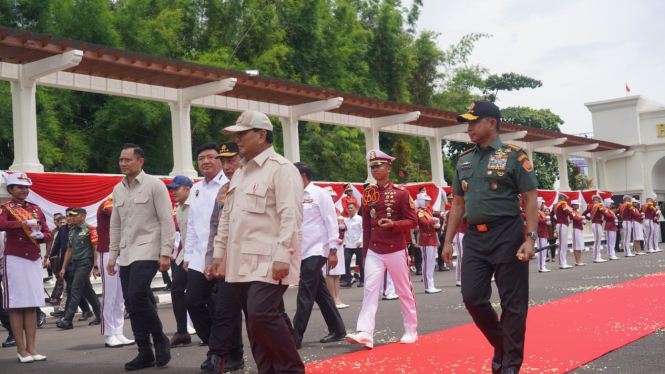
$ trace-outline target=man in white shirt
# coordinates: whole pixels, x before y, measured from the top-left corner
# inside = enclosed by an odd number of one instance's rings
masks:
[[[195,184],[191,189],[189,197],[189,214],[187,222],[187,232],[183,267],[187,272],[187,290],[185,296],[185,305],[198,336],[204,345],[207,345],[212,325],[212,315],[209,307],[212,303],[212,290],[215,283],[208,279],[204,274],[205,260],[210,232],[210,221],[217,194],[220,188],[229,181],[222,171],[221,161],[217,158],[219,151],[218,145],[214,143],[205,143],[196,150],[197,163],[199,170],[204,175],[204,180]]]
[[[350,265],[352,256],[356,255],[356,264],[359,266],[360,274],[359,282],[357,287],[364,287],[364,273],[362,247],[362,217],[357,214],[358,210],[358,206],[354,203],[349,203],[347,206],[349,217],[345,219],[346,230],[344,238],[346,274],[348,281],[340,286],[343,287],[351,287],[351,282],[352,278]]]
[[[337,264],[337,248],[341,243],[335,208],[328,192],[312,183],[312,170],[310,164],[299,162],[294,164],[300,173],[303,180],[303,222],[302,259],[300,271],[300,280],[297,301],[297,310],[293,321],[294,325],[294,338],[297,348],[301,349],[303,336],[310,318],[314,302],[319,306],[330,333],[319,341],[322,343],[341,341],[346,337],[346,329],[332,297],[325,283],[321,269],[328,261],[329,268],[334,268]]]

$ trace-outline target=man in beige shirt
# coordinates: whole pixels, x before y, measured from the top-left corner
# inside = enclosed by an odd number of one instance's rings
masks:
[[[225,277],[226,282],[234,283],[244,313],[252,351],[259,373],[304,373],[304,365],[298,353],[291,333],[292,327],[284,311],[283,296],[289,285],[298,285],[302,250],[302,204],[303,184],[299,173],[292,163],[276,153],[272,145],[273,139],[272,124],[263,113],[247,111],[242,113],[234,125],[223,130],[225,134],[233,133],[242,158],[241,166],[234,174],[230,184],[214,244],[213,266],[216,277]]]
[[[170,267],[170,258],[175,238],[175,227],[171,202],[165,183],[156,178],[148,175],[142,170],[145,154],[139,146],[129,143],[124,146],[119,159],[119,166],[125,177],[113,190],[114,209],[111,216],[110,229],[110,246],[107,270],[110,275],[115,275],[116,260],[120,254],[120,279],[126,305],[131,309],[130,319],[139,352],[137,357],[125,365],[125,370],[136,370],[148,367],[166,365],[170,360],[170,341],[162,331],[162,324],[150,298],[151,292],[150,285],[157,271],[168,271]],[[155,352],[153,352],[150,342],[150,335],[152,335]]]

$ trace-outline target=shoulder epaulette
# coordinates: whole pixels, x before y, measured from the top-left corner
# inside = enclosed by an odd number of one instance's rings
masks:
[[[523,149],[519,147],[511,144],[506,144],[506,147],[512,149],[512,150],[517,152],[522,150]]]
[[[460,157],[472,151],[475,148],[470,148],[462,152],[457,156]]]
[[[403,190],[406,188],[402,187],[404,186],[398,185],[393,184],[394,188],[398,190]]]

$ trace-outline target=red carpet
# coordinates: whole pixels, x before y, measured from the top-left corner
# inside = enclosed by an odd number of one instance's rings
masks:
[[[531,308],[528,314],[525,359],[521,370],[525,373],[565,373],[664,327],[665,321],[665,272],[632,281],[590,291]],[[370,351],[365,350],[307,364],[307,373],[432,373],[436,372],[455,373],[490,373],[490,360],[493,350],[473,323],[419,337],[417,344],[403,345],[395,343],[382,346]]]

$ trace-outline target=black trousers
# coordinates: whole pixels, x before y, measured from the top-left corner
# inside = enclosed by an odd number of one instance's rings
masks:
[[[235,286],[233,284],[225,282],[223,278],[217,281],[217,290],[214,301],[215,303],[215,312],[213,316],[213,323],[210,332],[208,354],[214,354],[220,357],[236,360],[240,360],[244,357],[242,330],[242,310]]]
[[[304,365],[296,347],[290,322],[284,311],[283,296],[287,289],[287,285],[280,285],[262,282],[248,282],[244,283],[234,283],[241,307],[245,315],[246,325],[248,336],[259,374],[276,374],[305,373]]]
[[[293,321],[294,333],[294,339],[301,342],[305,333],[315,302],[319,306],[330,333],[344,333],[346,329],[335,303],[328,289],[321,269],[327,263],[327,258],[322,256],[311,256],[301,261],[300,278],[297,299],[297,307],[295,316]]]
[[[351,261],[354,254],[356,257],[356,263],[359,267],[360,277],[360,282],[364,282],[363,252],[361,248],[345,248],[344,252],[345,258],[345,268],[346,274],[341,278],[350,282],[352,277],[351,272]]]
[[[414,257],[414,265],[416,269],[416,271],[422,272],[422,262],[423,260],[421,247],[413,245],[410,248],[409,255]]]
[[[94,260],[90,257],[89,259],[73,260],[71,276],[68,282],[68,296],[67,307],[64,318],[67,320],[72,321],[78,307],[83,297],[90,304],[96,317],[101,317],[100,310],[101,306],[98,298],[91,284],[89,276],[93,268]]]
[[[9,331],[11,332],[10,321],[9,313],[9,309],[5,309],[3,308],[3,304],[0,303],[0,324]],[[0,300],[3,300],[3,285],[2,287],[3,282],[0,282]]]
[[[187,275],[187,291],[185,294],[185,305],[198,336],[204,343],[208,344],[213,321],[210,306],[213,302],[211,297],[215,281],[208,281],[203,273],[189,268]]]
[[[161,272],[163,281],[165,285],[165,286],[170,287],[172,283],[171,277],[169,275],[168,271],[163,271],[165,272]]]
[[[622,252],[623,250],[624,249],[620,248],[620,244],[622,243],[622,238],[621,240],[622,234],[622,228],[623,224],[621,221],[617,226],[618,228],[617,233],[616,237],[617,236],[615,244],[615,251],[618,252]]]
[[[479,328],[493,347],[504,351],[503,367],[520,369],[523,361],[524,343],[529,294],[528,262],[521,262],[516,256],[518,249],[525,240],[523,219],[519,216],[484,233],[469,229],[463,240],[464,251],[462,273],[461,272],[462,284],[461,291],[466,308]],[[492,292],[491,279],[494,273],[501,301],[502,313],[500,321],[489,300]]]
[[[66,270],[65,273],[66,291],[68,296],[65,303],[65,307],[64,311],[66,312],[70,306],[71,296],[70,298],[73,282],[73,270]],[[80,298],[78,306],[83,312],[90,312],[91,309],[89,304],[85,298]]]
[[[185,304],[185,292],[187,285],[187,272],[183,269],[182,264],[176,266],[176,263],[173,259],[171,262],[172,276],[171,291],[172,305],[177,326],[177,333],[182,334],[187,334],[187,310]]]
[[[131,311],[130,318],[132,330],[136,340],[149,340],[151,334],[154,336],[161,335],[163,327],[154,305],[151,299],[152,292],[151,287],[151,283],[156,274],[159,269],[159,264],[157,260],[150,261],[135,261],[126,266],[120,266],[120,276],[121,284],[126,306],[128,303]]]

